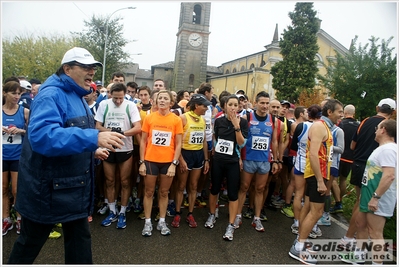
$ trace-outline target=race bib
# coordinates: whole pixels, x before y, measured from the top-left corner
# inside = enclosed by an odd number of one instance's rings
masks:
[[[215,148],[215,151],[218,153],[224,154],[231,155],[233,154],[234,144],[234,142],[232,141],[221,139],[219,139]]]
[[[18,145],[22,143],[22,136],[19,134],[11,134],[11,135],[7,133],[3,133],[3,144],[12,145]]]
[[[328,158],[328,162],[332,162],[333,160],[333,146],[331,146],[330,149]]]
[[[367,168],[366,168],[363,175],[361,183],[366,186],[367,186],[368,182],[368,178],[367,175],[368,171]]]
[[[202,144],[204,140],[204,132],[202,131],[192,131],[194,132],[190,132],[189,142],[187,143],[192,144]]]
[[[265,151],[269,149],[269,137],[262,137],[254,136],[252,139],[251,149],[256,150]]]
[[[158,146],[170,146],[172,135],[172,133],[163,131],[153,130],[152,133],[152,144]]]
[[[124,131],[123,126],[123,125],[122,121],[114,120],[107,120],[106,125],[105,125],[107,129],[111,129],[111,131],[114,131],[119,132]]]

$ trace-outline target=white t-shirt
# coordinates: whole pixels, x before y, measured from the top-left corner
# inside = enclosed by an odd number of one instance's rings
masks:
[[[125,99],[120,106],[116,106],[111,99],[108,99],[100,102],[97,112],[95,116],[95,120],[102,123],[104,127],[110,129],[114,128],[118,129],[123,132],[132,129],[132,124],[141,120],[139,112],[136,105],[131,101]],[[132,137],[130,136],[123,139],[125,145],[120,149],[116,149],[116,152],[125,152],[133,150],[133,144]]]

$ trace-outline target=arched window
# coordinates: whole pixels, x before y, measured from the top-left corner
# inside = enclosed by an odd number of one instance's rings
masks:
[[[198,4],[194,6],[193,15],[193,24],[201,24],[201,13],[202,9],[200,4],[199,6]]]
[[[189,85],[191,85],[192,86],[194,82],[194,78],[195,78],[194,74],[190,74],[189,79]]]
[[[319,63],[323,63],[323,59],[321,55],[317,53],[315,56],[315,60],[319,62],[317,63],[321,62]]]
[[[241,68],[241,71],[244,71],[245,69],[245,67],[243,65]]]
[[[235,67],[232,72],[232,73],[236,73],[237,72]]]
[[[262,67],[266,64],[265,61],[262,61],[261,66]]]
[[[229,74],[229,70],[227,69],[225,73],[225,74]]]
[[[255,67],[253,63],[250,65],[250,69],[253,69]]]

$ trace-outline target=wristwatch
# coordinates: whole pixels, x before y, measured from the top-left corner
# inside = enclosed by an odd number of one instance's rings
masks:
[[[179,165],[179,160],[174,160],[173,159],[172,164],[176,166]]]
[[[374,198],[379,199],[382,197],[378,195],[377,194],[375,191],[372,196]]]
[[[143,160],[139,160],[138,163],[139,166],[144,163],[146,162]]]

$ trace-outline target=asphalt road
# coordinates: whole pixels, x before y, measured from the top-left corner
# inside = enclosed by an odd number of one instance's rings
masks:
[[[228,223],[228,207],[220,207],[220,216],[212,230],[203,227],[208,215],[208,208],[196,208],[193,213],[198,224],[198,228],[189,228],[184,219],[188,209],[182,209],[183,214],[180,228],[170,228],[172,233],[170,236],[163,236],[156,229],[156,223],[153,219],[154,229],[152,237],[144,237],[140,234],[144,224],[143,220],[137,219],[137,214],[131,212],[127,214],[127,228],[122,230],[116,228],[115,223],[108,227],[102,227],[100,224],[105,215],[94,214],[91,224],[93,258],[94,264],[118,265],[127,264],[131,265],[146,264],[162,265],[169,264],[195,264],[234,265],[243,264],[247,265],[254,264],[262,265],[267,264],[296,264],[300,263],[292,258],[287,254],[295,238],[290,229],[293,220],[284,216],[279,210],[267,212],[268,221],[264,222],[265,232],[261,233],[254,230],[249,219],[243,219],[243,225],[235,231],[234,240],[230,242],[222,239],[226,227]],[[48,239],[34,264],[64,264],[63,237],[56,239]],[[320,238],[331,239],[341,238],[346,232],[344,219],[337,217],[331,226],[320,226],[324,235]],[[3,248],[3,263],[6,263],[10,252],[17,235],[14,227],[2,240]],[[323,262],[323,264],[345,264],[340,262]],[[170,226],[172,218],[167,216],[167,222]],[[153,218],[156,212],[154,208]]]

